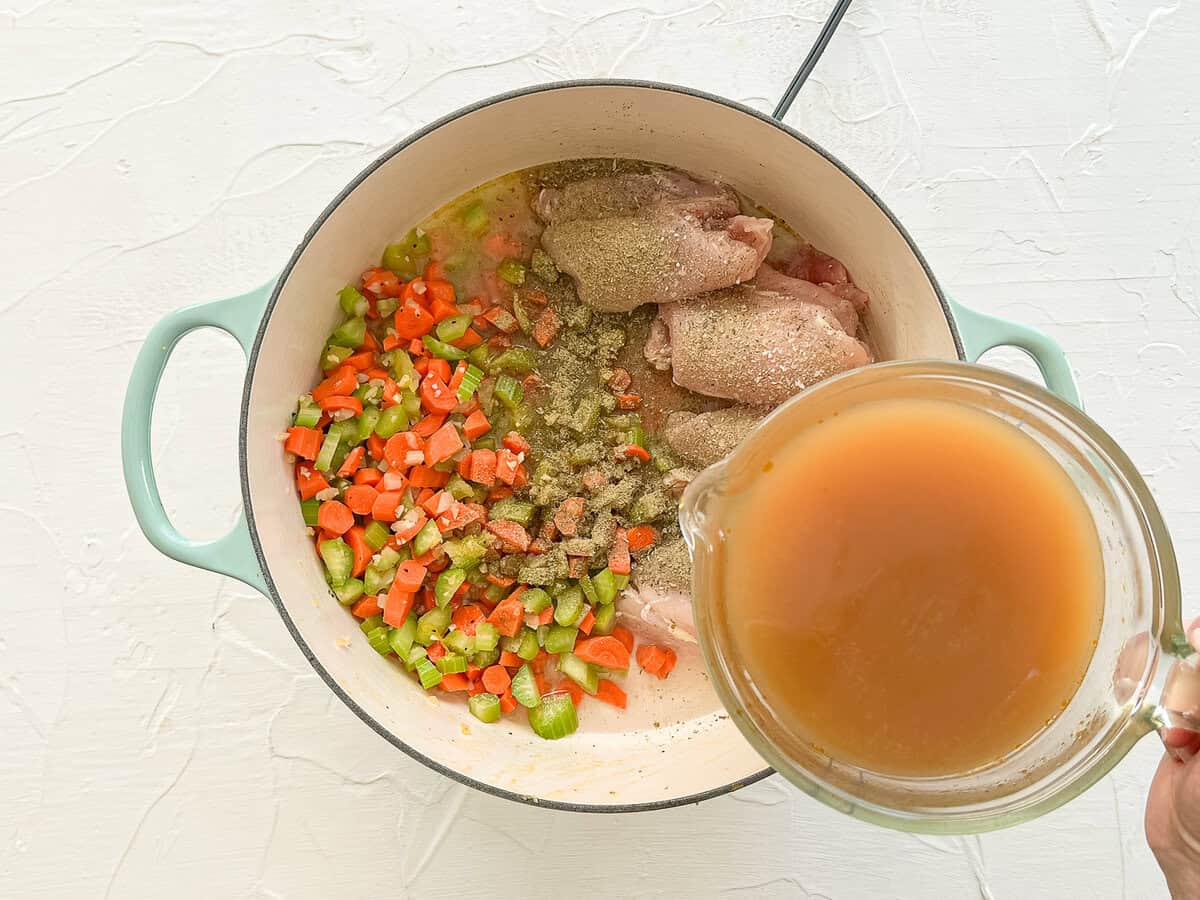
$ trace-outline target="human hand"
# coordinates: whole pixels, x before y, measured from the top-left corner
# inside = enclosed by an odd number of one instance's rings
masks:
[[[1148,843],[1161,867],[1173,900],[1197,900],[1200,896],[1200,733],[1182,728],[1167,728],[1161,732],[1166,751],[1158,767],[1150,788],[1145,815],[1145,830]],[[1200,618],[1189,625],[1188,636],[1193,646],[1200,650]]]

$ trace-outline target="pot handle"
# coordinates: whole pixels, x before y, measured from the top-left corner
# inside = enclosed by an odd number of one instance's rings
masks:
[[[1066,402],[1083,409],[1074,377],[1061,346],[1050,336],[1032,327],[979,312],[951,299],[949,303],[968,361],[975,362],[988,350],[1001,346],[1010,346],[1020,349],[1030,356],[1038,366],[1047,387]]]
[[[153,546],[174,560],[233,577],[265,594],[267,590],[250,538],[244,508],[236,524],[227,534],[214,540],[196,541],[179,534],[165,512],[155,479],[150,442],[151,415],[161,376],[179,339],[200,327],[217,327],[234,337],[249,357],[261,317],[274,286],[275,279],[247,293],[227,299],[185,307],[167,314],[151,329],[136,358],[125,399],[121,431],[122,462],[127,491],[139,526]]]

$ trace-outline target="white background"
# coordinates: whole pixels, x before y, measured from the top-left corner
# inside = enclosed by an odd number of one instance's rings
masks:
[[[412,129],[465,103],[513,87],[560,78],[611,75],[678,81],[770,109],[815,34],[827,2],[660,0],[260,3],[0,0],[0,376],[7,401],[0,448],[0,897],[30,897],[682,897],[1147,898],[1166,894],[1140,829],[1144,795],[1159,749],[1150,738],[1078,802],[1034,824],[976,839],[917,838],[871,829],[826,810],[776,779],[697,807],[615,818],[526,809],[455,786],[394,750],[340,705],[305,663],[268,601],[243,586],[160,558],[136,528],[121,485],[117,433],[126,375],[147,328],[168,309],[248,290],[278,271],[314,216],[356,171]],[[1139,0],[859,0],[789,118],[872,183],[910,229],[945,286],[964,301],[1050,330],[1068,349],[1091,413],[1117,436],[1147,475],[1176,538],[1186,586],[1200,578],[1200,305],[1198,267],[1200,4],[1157,5]],[[163,383],[154,435],[159,475],[175,521],[196,536],[219,534],[236,516],[235,430],[243,362],[231,339],[208,334],[188,339]]]

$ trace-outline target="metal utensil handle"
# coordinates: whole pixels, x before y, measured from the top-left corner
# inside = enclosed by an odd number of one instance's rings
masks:
[[[786,115],[799,92],[818,62],[837,29],[845,13],[851,4],[851,0],[838,0],[826,21],[813,46],[792,79],[787,89],[772,114],[773,119],[781,120]]]

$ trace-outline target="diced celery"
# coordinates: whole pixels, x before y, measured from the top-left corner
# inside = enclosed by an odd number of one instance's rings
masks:
[[[486,344],[481,344],[470,351],[468,357],[471,363],[482,370],[486,370],[489,366],[490,351]]]
[[[376,302],[376,312],[381,319],[385,319],[394,314],[399,305],[399,301],[395,298],[389,297],[381,297]]]
[[[601,403],[598,397],[589,395],[580,399],[568,423],[569,427],[580,435],[589,435],[598,423],[601,412]]]
[[[527,335],[531,334],[533,323],[524,302],[519,295],[513,297],[513,312],[522,333]]]
[[[414,389],[402,389],[400,395],[401,405],[409,417],[410,421],[418,421],[421,417],[421,401]]]
[[[489,510],[489,519],[497,519],[514,521],[523,526],[527,527],[532,520],[535,508],[532,503],[510,497],[497,500]]]
[[[406,558],[401,553],[401,552],[391,547],[387,547],[379,551],[378,556],[378,567],[382,570],[393,568]]]
[[[320,471],[325,472],[329,471],[340,442],[340,429],[336,429],[331,425],[325,436],[313,466]]]
[[[558,625],[551,625],[547,633],[544,642],[544,647],[548,653],[557,654],[568,653],[573,650],[578,633],[578,628]]]
[[[450,361],[465,359],[467,358],[467,352],[458,348],[454,347],[450,344],[426,334],[422,339],[423,344],[433,356]]]
[[[366,324],[365,319],[358,317],[348,319],[335,329],[330,338],[330,344],[355,348],[359,347],[364,343],[366,332]]]
[[[381,258],[382,266],[392,271],[402,278],[411,279],[421,274],[424,258],[428,256],[431,250],[431,240],[424,231],[415,228],[409,231],[399,242],[387,246]]]
[[[505,281],[515,286],[519,286],[523,284],[526,278],[526,268],[524,264],[517,260],[509,258],[502,261],[497,267],[496,271],[498,276]]]
[[[510,589],[497,584],[489,583],[485,589],[484,596],[487,601],[493,604],[497,604],[508,595]]]
[[[518,634],[511,636],[504,636],[499,639],[499,646],[503,651],[516,653],[520,646],[521,634],[519,631]]]
[[[473,364],[469,364],[464,374],[456,393],[457,398],[460,403],[467,403],[478,388],[482,381],[483,377],[483,372],[479,367]]]
[[[421,556],[442,542],[441,534],[434,520],[430,518],[413,539],[413,549],[416,556]]]
[[[442,674],[438,670],[425,656],[416,660],[414,667],[421,684],[424,689],[429,690],[438,685],[442,679]]]
[[[574,733],[578,726],[578,720],[575,707],[570,695],[565,692],[556,692],[542,697],[539,705],[528,710],[529,723],[535,734],[545,739],[559,739]]]
[[[434,594],[437,606],[444,607],[449,605],[453,596],[466,579],[466,573],[465,569],[451,567],[438,574],[435,584]]]
[[[463,500],[474,495],[474,488],[456,473],[451,476],[448,482],[445,489],[448,493],[457,500]]]
[[[490,545],[489,540],[482,535],[470,535],[454,540],[445,541],[445,549],[454,566],[466,569],[474,568],[483,558],[487,552]]]
[[[520,641],[518,648],[514,651],[518,656],[524,660],[531,660],[537,656],[540,649],[536,631],[529,628],[525,628],[519,633]]]
[[[639,423],[631,428],[627,433],[626,441],[630,444],[645,448],[646,446],[646,433],[643,425]]]
[[[490,368],[492,372],[500,372],[523,375],[531,373],[537,366],[537,357],[533,350],[523,347],[511,347],[490,360]]]
[[[599,603],[598,595],[591,578],[586,573],[579,579],[578,583],[588,604],[594,606]]]
[[[471,662],[480,668],[485,668],[496,663],[499,660],[500,652],[497,648],[492,650],[477,650],[471,658]]]
[[[331,584],[335,589],[344,586],[350,577],[352,572],[354,559],[353,551],[340,537],[330,540],[321,541],[319,545],[319,553],[325,565]]]
[[[607,604],[595,607],[594,612],[595,618],[592,629],[592,634],[597,635],[606,635],[611,633],[615,625],[616,611],[615,604]]]
[[[376,614],[365,619],[359,624],[360,630],[365,634],[369,633],[370,631],[383,625],[383,619],[381,614]]]
[[[628,585],[630,576],[627,573],[622,575],[614,575],[616,586],[618,591],[624,590]]]
[[[318,516],[320,501],[314,498],[300,501],[300,506],[304,523],[306,526],[315,527],[318,523]]]
[[[468,664],[465,656],[454,653],[447,653],[440,658],[436,663],[438,670],[444,674],[452,674],[463,673],[467,671]]]
[[[465,207],[462,212],[463,223],[467,230],[476,237],[481,237],[489,228],[489,217],[481,201],[476,200]]]
[[[475,626],[474,647],[476,651],[488,651],[496,649],[499,638],[499,634],[495,625],[485,621],[480,621]]]
[[[350,605],[362,596],[364,592],[364,583],[360,579],[350,577],[340,586],[333,587],[332,589],[339,602],[343,605]]]
[[[328,371],[335,368],[339,365],[354,352],[353,347],[333,346],[327,344],[322,352],[320,359],[320,366],[323,371]]]
[[[346,285],[339,293],[339,303],[345,315],[355,317],[365,315],[369,308],[369,301],[353,285]]]
[[[561,654],[558,661],[559,669],[564,675],[577,683],[589,694],[595,694],[598,689],[598,673],[596,667],[584,661],[570,653]]]
[[[389,642],[394,652],[403,660],[407,661],[408,655],[413,646],[414,638],[416,633],[417,621],[415,616],[410,615],[399,628],[394,628],[389,635]]]
[[[473,653],[475,650],[475,644],[474,639],[463,631],[457,630],[448,632],[443,638],[441,642],[446,649],[452,653],[463,654]]]
[[[509,410],[515,409],[523,399],[524,394],[521,384],[509,375],[505,374],[497,379],[493,395]]]
[[[514,698],[523,706],[530,709],[540,705],[540,699],[536,679],[528,664],[520,666],[517,672],[513,675],[510,688]]]
[[[551,599],[549,594],[541,588],[531,587],[521,595],[526,613],[540,613],[551,605]]]
[[[373,563],[367,565],[364,574],[364,589],[367,594],[374,596],[384,591],[391,585],[396,573],[396,567],[384,568]]]
[[[391,353],[391,371],[394,379],[401,388],[406,387],[413,388],[417,379],[415,368],[410,356],[404,349],[396,348]]]
[[[437,324],[436,329],[437,339],[446,342],[451,342],[462,338],[466,333],[472,322],[472,316],[465,314],[460,314],[448,317]]]
[[[382,412],[378,406],[370,405],[364,406],[363,413],[357,418],[358,426],[355,443],[360,443],[367,440],[375,430],[382,416]]]
[[[468,707],[471,714],[484,723],[493,723],[499,721],[501,715],[500,700],[498,696],[489,692],[482,692],[468,698]]]
[[[379,551],[383,548],[390,536],[390,533],[386,526],[377,520],[373,520],[364,528],[364,539],[372,551]]]
[[[371,647],[377,652],[382,655],[387,655],[392,652],[389,641],[389,636],[390,630],[386,625],[382,625],[366,633],[367,640]]]
[[[613,604],[619,590],[617,583],[617,576],[607,567],[592,578],[592,582],[597,595],[598,602],[603,605]]]
[[[297,426],[311,428],[316,426],[322,415],[319,405],[312,401],[311,396],[306,394],[300,398],[297,410],[292,423]]]
[[[415,639],[417,643],[427,647],[436,638],[444,634],[450,623],[451,613],[448,608],[435,607],[422,615],[418,619]]]
[[[382,438],[386,439],[408,428],[410,423],[408,414],[402,405],[395,405],[382,410],[374,427],[375,434]]]
[[[413,644],[410,648],[405,658],[405,664],[409,671],[413,671],[415,665],[418,660],[427,658],[427,649],[419,645]]]
[[[555,604],[554,621],[561,626],[573,626],[584,616],[584,602],[582,590],[577,586],[572,586],[560,594],[557,598]]]

